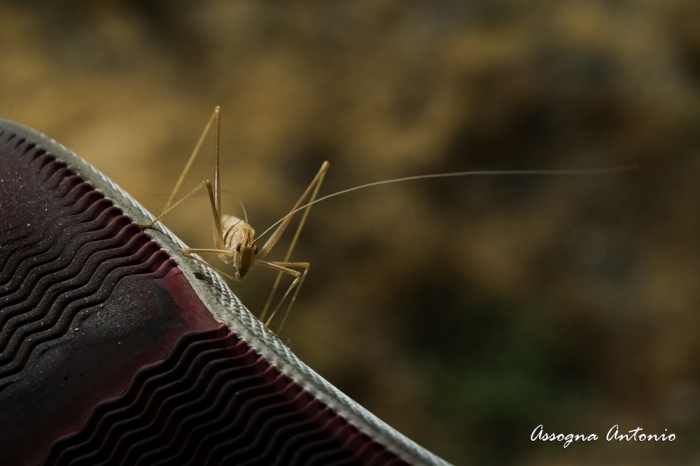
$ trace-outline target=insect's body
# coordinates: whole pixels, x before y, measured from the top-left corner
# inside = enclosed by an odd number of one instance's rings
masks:
[[[249,271],[254,266],[258,249],[255,243],[255,230],[244,220],[234,216],[225,214],[221,216],[221,228],[223,232],[223,237],[224,243],[222,248],[230,252],[230,254],[218,254],[219,259],[228,265],[233,267],[235,271],[234,276],[238,279],[243,279]],[[215,245],[218,239],[215,228],[214,239]]]

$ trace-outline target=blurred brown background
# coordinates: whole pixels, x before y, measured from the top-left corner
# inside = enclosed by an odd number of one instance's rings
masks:
[[[392,177],[473,169],[596,168],[639,163],[640,169],[622,174],[584,177],[497,177],[423,181],[369,189],[316,205],[293,258],[312,262],[310,274],[281,337],[317,372],[406,435],[455,464],[581,465],[700,464],[700,122],[700,3],[694,0],[517,2],[504,0],[375,2],[175,1],[0,1],[0,117],[23,123],[53,137],[95,165],[155,213],[159,212],[215,104],[223,106],[223,184],[245,202],[252,225],[260,232],[289,209],[324,160],[332,162],[322,193]],[[169,227],[194,248],[212,245],[207,198],[198,197],[167,219]],[[253,312],[259,313],[274,275],[262,268],[232,288]],[[624,431],[639,427],[650,433],[675,432],[675,443],[607,443],[603,437],[614,423]],[[540,423],[547,432],[599,434],[598,443],[531,443],[530,433]],[[195,165],[186,188],[213,174],[211,143]],[[237,213],[233,196],[223,206]]]

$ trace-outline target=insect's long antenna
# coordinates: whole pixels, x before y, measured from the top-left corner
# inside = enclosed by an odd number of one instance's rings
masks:
[[[248,223],[247,213],[244,205],[240,198],[234,194],[232,194],[236,199],[241,207],[243,211],[245,223]]]
[[[214,114],[216,126],[215,131],[215,168],[214,185],[215,205],[218,216],[218,221],[221,222],[221,203],[220,180],[219,170],[220,140],[220,108],[218,105],[215,109]]]
[[[337,196],[366,188],[388,184],[426,179],[445,178],[451,177],[472,176],[509,175],[585,175],[608,174],[617,173],[632,170],[638,168],[638,164],[627,165],[629,166],[597,169],[575,169],[553,170],[484,170],[422,175],[411,176],[369,183],[347,189],[321,197],[292,211],[278,220],[256,238],[256,240],[268,233],[288,217],[293,215],[309,206]]]

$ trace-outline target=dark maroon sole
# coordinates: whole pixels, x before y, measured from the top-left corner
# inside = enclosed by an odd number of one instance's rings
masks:
[[[42,135],[15,124],[0,120],[0,465],[356,465],[446,464],[360,408],[305,366],[274,337],[267,335],[210,270],[190,265],[177,256],[178,241],[166,230],[144,233],[131,220],[144,221],[146,213],[122,191],[69,151]]]

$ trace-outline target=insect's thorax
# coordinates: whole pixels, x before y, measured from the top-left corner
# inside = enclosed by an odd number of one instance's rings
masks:
[[[226,255],[222,254],[218,257],[225,263],[234,267],[236,277],[243,278],[254,265],[256,252],[255,237],[255,231],[249,224],[242,219],[229,215],[222,215],[221,222],[222,231],[224,239],[224,248],[231,253]]]

